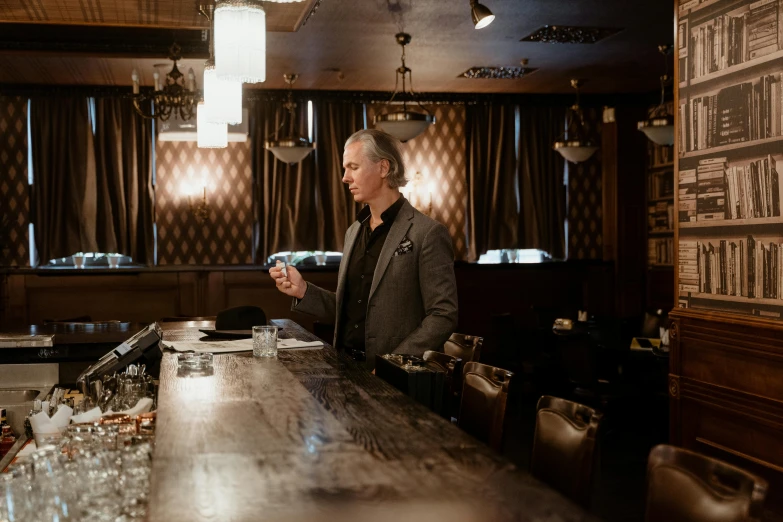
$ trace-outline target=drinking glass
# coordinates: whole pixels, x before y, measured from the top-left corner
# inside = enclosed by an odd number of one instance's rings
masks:
[[[265,326],[255,326],[252,328],[253,342],[253,355],[256,357],[277,357],[277,337],[278,327],[274,326]]]

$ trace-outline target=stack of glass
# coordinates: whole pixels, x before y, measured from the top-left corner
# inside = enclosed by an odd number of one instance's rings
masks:
[[[96,522],[143,520],[146,514],[154,437],[151,433],[150,422],[154,422],[154,414],[146,414],[144,419],[114,419],[116,423],[96,423],[69,425],[59,444],[40,447],[28,458],[17,463],[9,473],[0,474],[0,522],[58,522],[73,521]],[[146,424],[147,430],[137,429]]]

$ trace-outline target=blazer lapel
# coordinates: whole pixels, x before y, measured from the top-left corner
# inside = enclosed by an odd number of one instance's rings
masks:
[[[405,201],[389,231],[383,246],[374,272],[373,279],[368,300],[372,298],[376,289],[386,270],[397,247],[409,230],[414,214],[413,208],[408,201]]]
[[[353,248],[361,227],[360,223],[354,223],[349,229],[346,235],[346,241],[344,246],[343,255],[338,272],[338,280],[336,292],[336,299],[337,321],[338,323],[341,315],[347,272]],[[337,323],[335,331],[339,326]]]

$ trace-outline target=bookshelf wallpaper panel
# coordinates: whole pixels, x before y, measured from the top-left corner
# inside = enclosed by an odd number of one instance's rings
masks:
[[[226,149],[198,149],[196,142],[156,142],[157,173],[156,194],[156,208],[158,265],[179,265],[252,264],[252,230],[253,224],[251,154],[249,141],[242,143],[231,142]],[[206,178],[207,198],[210,209],[208,221],[200,222],[191,210],[187,193],[192,192],[191,200],[195,207],[202,201],[202,183]]]
[[[20,97],[0,97],[0,246],[0,266],[13,267],[29,267],[29,219],[30,195],[28,181],[27,105],[27,99]]]
[[[780,176],[783,171],[783,37],[783,0],[744,1],[728,0],[706,1],[679,2],[678,37],[678,76],[677,139],[679,159],[677,172],[678,276],[678,306],[685,308],[711,309],[783,319],[783,193]]]

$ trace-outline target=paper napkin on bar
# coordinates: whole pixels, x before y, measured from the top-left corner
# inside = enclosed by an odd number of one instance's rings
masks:
[[[224,340],[208,342],[184,342],[162,341],[163,346],[179,352],[193,351],[199,353],[226,353],[248,351],[252,351],[253,347],[252,343],[252,339],[242,339],[229,341]]]
[[[278,350],[297,349],[315,349],[323,347],[323,341],[301,341],[294,339],[278,339]]]
[[[162,341],[164,347],[180,352],[191,351],[199,353],[226,353],[252,351],[253,347],[252,339],[243,339],[239,340],[206,342],[182,342]],[[301,349],[318,349],[323,347],[323,342],[319,341],[301,341],[294,339],[278,339],[278,350]]]

